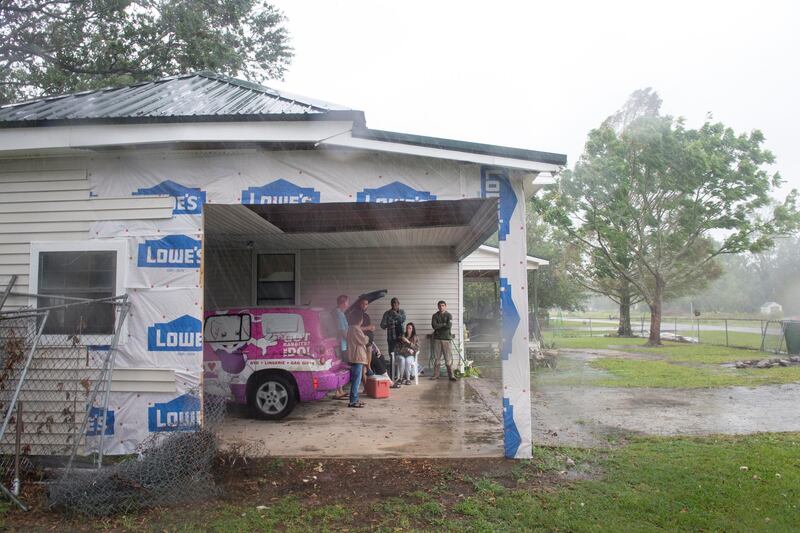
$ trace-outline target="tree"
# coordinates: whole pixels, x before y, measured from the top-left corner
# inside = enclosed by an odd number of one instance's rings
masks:
[[[527,212],[527,254],[549,260],[549,265],[540,267],[534,271],[528,271],[528,290],[530,311],[533,311],[537,303],[534,298],[538,298],[538,308],[545,309],[556,307],[567,310],[575,310],[583,308],[585,301],[585,291],[568,273],[572,260],[572,250],[564,240],[564,235],[548,224],[529,206]],[[464,284],[465,320],[477,318],[497,318],[499,314],[499,289],[497,279],[493,277],[478,280],[472,280]],[[487,245],[498,247],[496,235],[485,241]]]
[[[761,305],[771,300],[782,304],[785,315],[800,313],[800,237],[795,236],[791,238],[779,239],[773,249],[757,254],[731,254],[722,259],[724,275],[704,291],[694,294],[689,298],[671,302],[669,304],[685,309],[691,304],[705,311],[713,311],[726,313],[737,312],[759,313]]]
[[[767,166],[774,163],[774,156],[762,146],[765,136],[759,131],[737,135],[729,127],[708,120],[698,129],[688,129],[683,120],[667,116],[639,116],[618,132],[606,124],[590,132],[584,153],[572,173],[565,173],[557,188],[538,203],[546,218],[566,232],[592,254],[598,254],[616,274],[629,282],[641,294],[651,311],[649,345],[660,345],[661,314],[664,297],[677,288],[691,287],[716,270],[714,261],[719,255],[745,251],[758,252],[771,248],[775,238],[795,231],[799,220],[794,189],[778,204],[769,196],[781,183],[779,173],[769,173]],[[632,258],[631,269],[619,256]],[[717,241],[710,238],[721,234]]]
[[[529,302],[532,309],[534,305],[543,309],[558,308],[572,311],[584,308],[586,297],[586,290],[569,275],[571,265],[575,261],[574,250],[569,244],[565,234],[544,221],[542,217],[530,204],[526,212],[527,254],[548,260],[549,264],[528,272]],[[539,302],[534,302],[533,286],[536,286],[536,297]]]
[[[293,56],[282,12],[261,0],[0,0],[0,103],[135,82],[200,70],[210,70],[259,82],[271,77],[281,77]]]
[[[619,306],[618,337],[632,337],[633,333],[630,318],[630,310],[632,306],[643,301],[643,297],[639,294],[625,276],[619,276],[613,266],[608,263],[602,254],[596,253],[590,253],[587,257],[579,252],[575,253],[579,258],[571,263],[571,272],[576,282],[590,291],[607,297]],[[627,257],[618,256],[618,265],[627,269],[629,277],[636,274],[631,269],[632,259]],[[581,250],[579,244],[576,249]]]

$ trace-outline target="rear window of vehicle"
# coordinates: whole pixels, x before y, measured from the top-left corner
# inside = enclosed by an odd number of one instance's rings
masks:
[[[231,315],[223,315],[211,316],[206,319],[204,330],[204,340],[208,342],[240,342],[250,340],[251,336],[251,318],[249,314],[235,314]]]
[[[306,334],[302,315],[291,313],[268,313],[262,315],[261,319],[262,323],[262,329],[264,336],[273,335],[284,337],[302,337]]]
[[[336,320],[331,314],[322,312],[320,315],[320,319],[322,328],[322,333],[324,337],[329,338],[336,337],[338,336],[338,332]]]

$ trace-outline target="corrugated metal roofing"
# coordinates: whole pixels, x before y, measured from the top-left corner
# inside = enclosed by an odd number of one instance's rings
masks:
[[[109,119],[148,119],[155,120],[171,118],[236,116],[262,117],[277,115],[314,115],[321,118],[332,112],[354,111],[346,107],[309,98],[281,92],[253,83],[212,73],[201,72],[193,74],[169,77],[124,87],[97,90],[44,98],[0,107],[0,122],[37,122]]]

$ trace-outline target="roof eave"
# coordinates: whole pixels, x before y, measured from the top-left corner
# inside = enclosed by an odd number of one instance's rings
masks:
[[[560,166],[567,166],[567,156],[562,154],[538,151],[450,139],[372,129],[361,126],[355,126],[351,135],[356,138],[395,143],[484,155],[530,161]]]
[[[0,121],[0,128],[22,128],[87,125],[127,124],[152,124],[230,122],[259,122],[324,121],[352,121],[354,125],[363,126],[365,122],[365,116],[363,111],[352,110],[331,110],[324,113],[250,114],[167,116],[115,117],[80,118],[72,119]]]

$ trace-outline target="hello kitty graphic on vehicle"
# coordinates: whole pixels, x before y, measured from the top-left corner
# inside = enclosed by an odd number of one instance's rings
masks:
[[[274,420],[285,418],[299,401],[319,400],[349,381],[349,367],[341,362],[335,353],[336,339],[330,314],[323,309],[307,307],[264,307],[260,308],[240,308],[217,310],[206,313],[204,329],[204,380],[206,393],[227,396],[237,403],[249,405],[257,417]]]

